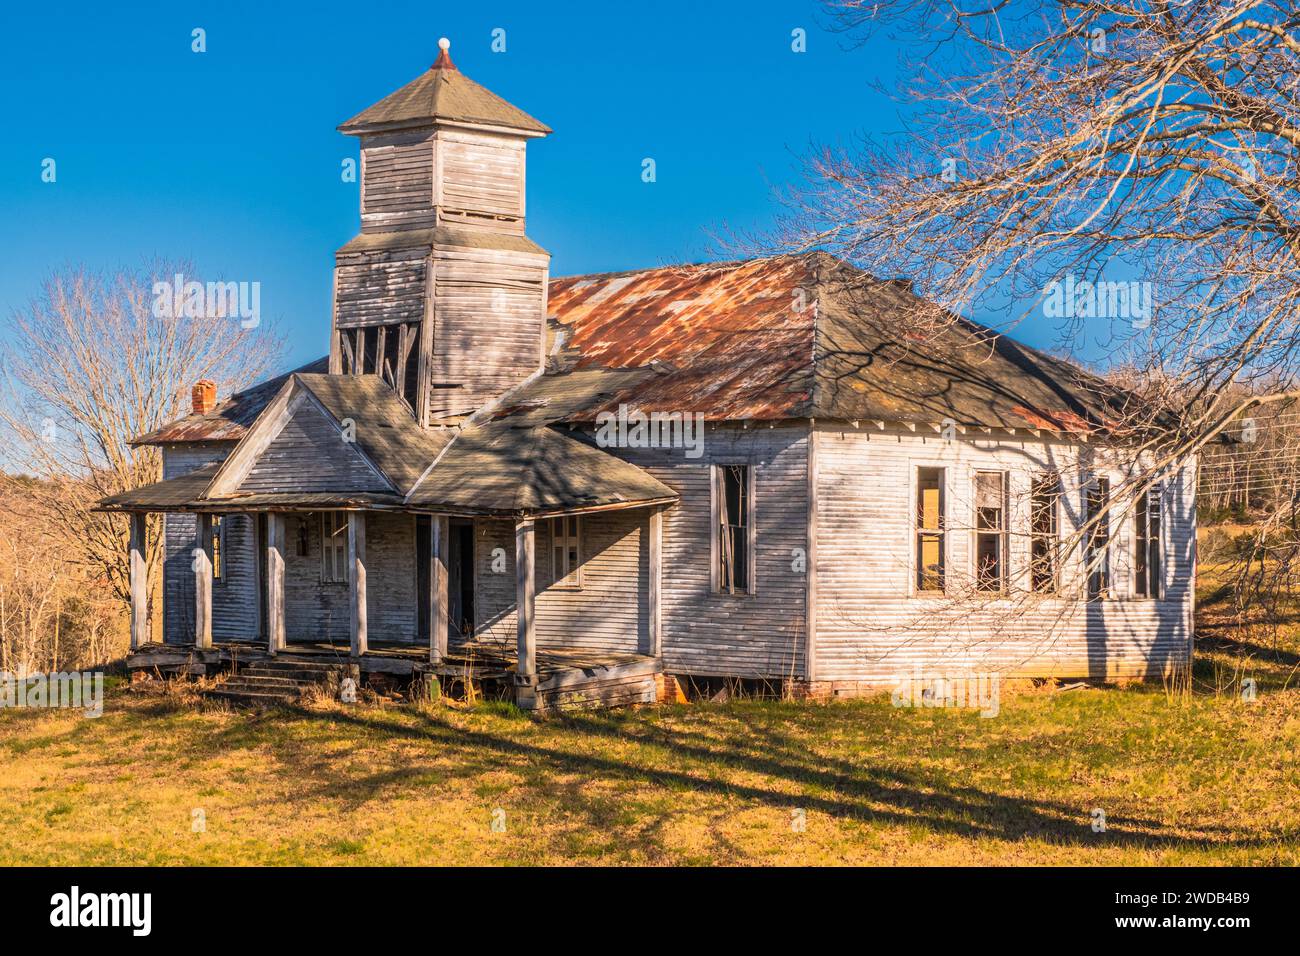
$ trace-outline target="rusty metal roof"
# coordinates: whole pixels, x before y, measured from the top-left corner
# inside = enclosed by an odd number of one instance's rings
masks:
[[[154,445],[213,442],[235,442],[240,440],[262,411],[294,374],[309,373],[324,373],[328,371],[328,357],[323,357],[297,369],[257,384],[234,394],[220,403],[207,415],[190,414],[132,439],[132,445]]]
[[[624,401],[646,411],[700,411],[712,420],[802,417],[811,402],[814,385],[814,349],[816,337],[816,261],[809,257],[788,257],[745,262],[651,269],[643,271],[557,279],[550,283],[549,308],[556,321],[551,328],[551,350],[560,339],[560,358],[567,371],[639,368],[647,371],[600,405],[613,408]]]
[[[519,426],[589,422],[624,403],[643,411],[700,412],[710,421],[807,419],[864,420],[934,424],[949,419],[960,425],[1048,429],[1077,434],[1102,428],[1123,396],[1077,366],[1041,353],[957,316],[937,327],[916,319],[927,305],[899,282],[880,281],[822,252],[806,255],[559,278],[549,284],[548,369],[504,397],[492,415]],[[207,416],[190,416],[136,440],[141,443],[237,440],[283,381],[283,377],[235,396]],[[323,371],[324,359],[300,371]]]

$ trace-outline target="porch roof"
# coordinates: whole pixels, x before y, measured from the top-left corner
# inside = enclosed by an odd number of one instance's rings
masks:
[[[676,492],[643,469],[591,445],[580,438],[544,425],[519,427],[504,422],[469,427],[452,442],[445,453],[406,499],[408,504],[422,508],[445,507],[497,514],[519,514],[634,505],[677,500]]]
[[[439,429],[422,429],[394,393],[376,376],[292,374],[225,461],[206,465],[186,474],[102,499],[100,508],[115,511],[208,511],[336,509],[403,509],[471,515],[508,516],[634,506],[676,500],[674,491],[640,468],[541,421],[496,419]],[[307,414],[329,434],[338,434],[348,422],[353,433],[347,444],[311,446],[323,463],[358,453],[383,481],[357,484],[354,471],[316,468],[275,443],[298,414]],[[282,475],[283,488],[267,487],[266,472]],[[256,470],[262,474],[256,483],[247,480]],[[295,427],[298,441],[307,433]]]

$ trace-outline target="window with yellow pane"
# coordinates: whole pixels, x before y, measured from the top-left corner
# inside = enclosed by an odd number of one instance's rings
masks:
[[[945,521],[944,468],[921,467],[917,469],[916,534],[916,588],[922,592],[943,592],[945,585]]]

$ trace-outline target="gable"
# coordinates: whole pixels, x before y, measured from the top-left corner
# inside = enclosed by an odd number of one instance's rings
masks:
[[[241,493],[277,492],[321,493],[326,492],[392,492],[388,482],[380,476],[353,442],[345,441],[343,431],[318,405],[304,394],[298,394],[290,404],[286,420],[279,431],[256,456],[238,488]]]

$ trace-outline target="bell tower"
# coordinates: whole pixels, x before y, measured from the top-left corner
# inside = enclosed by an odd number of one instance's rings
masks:
[[[334,374],[378,374],[405,400],[421,424],[453,423],[538,370],[543,359],[549,255],[525,236],[526,142],[549,133],[549,128],[464,75],[453,63],[445,37],[431,69],[341,125],[338,130],[361,139],[361,232],[336,253],[330,368]]]

